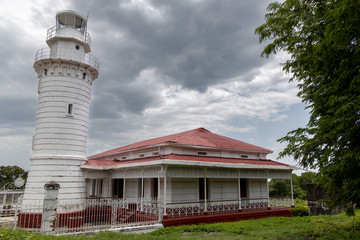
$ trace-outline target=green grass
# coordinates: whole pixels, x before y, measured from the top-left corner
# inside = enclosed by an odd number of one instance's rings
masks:
[[[129,239],[133,240],[148,239],[174,239],[178,240],[185,239],[205,239],[209,240],[236,239],[274,239],[295,240],[299,239],[303,240],[324,239],[360,239],[360,211],[357,211],[355,217],[349,217],[344,214],[329,216],[330,215],[308,217],[272,218],[225,223],[195,225],[163,228],[149,233],[141,234],[117,233],[105,232],[90,236],[45,236],[27,232],[20,230],[14,231],[3,228],[0,229],[0,239],[27,239],[36,240],[41,239],[48,240],[52,239],[57,240],[65,239],[76,240],[86,240]]]

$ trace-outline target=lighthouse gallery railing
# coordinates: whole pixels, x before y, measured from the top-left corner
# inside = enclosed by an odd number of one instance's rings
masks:
[[[90,54],[79,54],[79,53],[76,49],[58,48],[56,52],[50,52],[52,51],[48,48],[44,48],[37,51],[35,57],[35,62],[42,60],[49,59],[58,59],[69,60],[80,63],[88,65],[94,68],[95,68],[98,72],[100,63],[96,57]]]

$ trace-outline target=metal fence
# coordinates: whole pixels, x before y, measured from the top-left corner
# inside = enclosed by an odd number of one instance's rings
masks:
[[[166,211],[167,217],[179,217],[199,215],[229,213],[243,211],[254,211],[265,210],[269,208],[285,208],[291,206],[291,198],[270,198],[270,202],[268,198],[253,198],[253,199],[231,200],[225,200],[201,202],[188,202],[170,203],[166,205]]]
[[[280,208],[289,207],[293,205],[294,205],[293,199],[290,197],[270,197],[270,207],[273,208]]]
[[[21,202],[23,194],[23,190],[19,190],[13,189],[8,190],[2,189],[0,192],[0,227],[3,226],[11,226],[13,225],[15,220],[16,210],[17,207]]]
[[[162,199],[152,198],[132,198],[122,199],[100,198],[72,201],[64,201],[58,200],[56,205],[52,206],[55,212],[55,217],[51,226],[51,234],[61,234],[79,232],[91,232],[116,228],[124,228],[151,225],[161,223],[165,211],[168,218],[200,215],[209,214],[218,214],[244,211],[253,211],[264,210],[269,207],[276,208],[291,207],[291,198],[271,199],[264,198],[252,199],[232,200],[225,201],[191,202],[168,203],[164,205]],[[0,223],[34,232],[45,232],[42,228],[44,220],[47,216],[44,213],[46,208],[44,203],[40,202],[29,205],[21,205],[21,201],[8,209],[4,208],[0,217]]]
[[[57,234],[80,231],[84,232],[105,229],[130,227],[131,226],[140,226],[156,224],[160,221],[159,214],[161,214],[161,209],[156,198],[143,198],[141,199],[85,199],[81,201],[59,201],[55,207],[56,211],[56,215],[54,223],[52,227],[52,233]],[[31,231],[42,231],[41,228],[43,220],[43,206],[40,204],[34,204],[32,205],[22,206],[18,208],[16,224],[16,228],[22,228]]]
[[[52,51],[51,49],[47,48],[43,48],[38,50],[35,55],[35,62],[46,59],[60,59],[69,60],[89,65],[97,70],[99,70],[99,66],[100,64],[98,59],[93,55],[88,53],[89,54],[82,54],[77,50],[75,49],[61,48],[60,47]]]
[[[57,34],[60,28],[56,27],[58,26],[53,26],[52,28],[48,29],[47,34],[46,40],[48,40],[52,38],[56,37]],[[79,40],[83,41],[91,45],[91,40],[90,36],[88,32],[84,32],[78,31],[82,34],[79,35],[81,36]],[[65,26],[67,27],[62,27],[64,28],[68,28],[71,26]],[[79,38],[80,37],[72,36],[75,38]],[[76,29],[75,27],[72,29]]]

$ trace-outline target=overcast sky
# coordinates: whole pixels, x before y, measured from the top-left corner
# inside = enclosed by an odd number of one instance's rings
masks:
[[[270,149],[275,152],[268,157],[274,160],[285,146],[275,141],[291,130],[305,126],[308,120],[308,113],[298,97],[296,83],[288,83],[290,76],[282,72],[280,63],[285,61],[287,56],[283,54],[268,59],[259,57],[263,48],[254,32],[255,28],[263,23],[267,5],[271,2],[264,0],[116,0],[103,1],[95,0],[52,1],[40,0],[0,0],[0,165],[17,165],[28,170],[31,151],[31,140],[34,133],[37,101],[37,76],[32,67],[36,50],[47,47],[45,40],[47,30],[55,25],[55,13],[60,10],[74,10],[89,16],[88,29],[92,40],[91,53],[100,60],[100,73],[92,88],[92,97],[90,107],[89,136],[87,154],[91,155],[130,143],[201,127],[216,133]],[[297,164],[290,158],[283,158],[279,162]]]

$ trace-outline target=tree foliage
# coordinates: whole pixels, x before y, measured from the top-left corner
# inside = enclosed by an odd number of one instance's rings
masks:
[[[9,183],[13,183],[14,182],[16,178],[20,177],[24,179],[26,182],[28,172],[25,171],[21,168],[15,165],[11,166],[0,166],[0,188],[1,188],[7,184]]]
[[[273,2],[267,8],[268,12],[265,16],[265,23],[257,28],[255,33],[259,35],[259,41],[268,43],[261,55],[267,57],[280,51],[286,51],[291,57],[284,64],[283,70],[293,73],[290,81],[297,81],[299,90],[298,95],[307,106],[310,111],[310,118],[306,127],[297,129],[290,132],[278,141],[288,143],[287,147],[280,153],[280,157],[293,156],[301,166],[319,170],[320,182],[328,191],[332,197],[331,206],[360,206],[360,73],[360,1],[356,0],[287,0],[283,3]]]
[[[308,183],[312,183],[317,182],[317,174],[312,172],[304,172],[299,176],[295,174],[292,174],[293,188],[293,192],[294,198],[297,198],[305,200],[306,198],[306,190],[307,192],[306,184]],[[270,196],[291,196],[291,186],[290,179],[272,179],[269,183],[269,192]]]

